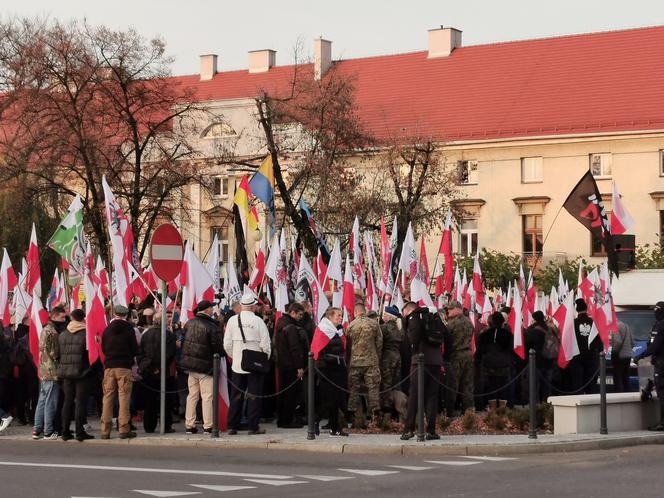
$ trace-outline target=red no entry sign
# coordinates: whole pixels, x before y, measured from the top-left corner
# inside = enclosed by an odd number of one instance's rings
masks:
[[[155,274],[161,279],[165,281],[173,280],[180,273],[183,257],[183,245],[181,236],[177,229],[171,224],[163,224],[156,229],[152,237],[150,251],[150,260]]]

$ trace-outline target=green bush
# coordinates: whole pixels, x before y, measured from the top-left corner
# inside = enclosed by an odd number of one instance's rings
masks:
[[[660,244],[655,244],[651,246],[650,244],[644,244],[646,245],[636,247],[635,259],[636,269],[657,269],[664,268],[664,247]]]

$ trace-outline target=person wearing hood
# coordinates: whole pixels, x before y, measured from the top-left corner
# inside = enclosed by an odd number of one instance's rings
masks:
[[[346,389],[348,377],[346,359],[346,339],[342,326],[342,313],[339,308],[329,307],[314,332],[311,344],[311,350],[317,363],[317,368],[321,373],[319,381],[320,389],[321,408],[327,412],[330,437],[347,437],[348,435],[341,426],[338,413],[345,408],[346,400],[345,392],[341,389]]]
[[[658,400],[660,407],[660,421],[655,425],[648,427],[649,430],[656,431],[664,431],[664,301],[658,301],[654,308],[655,319],[656,321],[652,329],[650,341],[646,349],[633,358],[636,364],[642,359],[652,355],[651,362],[654,368],[654,382]]]
[[[57,369],[57,375],[62,381],[62,388],[64,395],[64,402],[62,412],[62,439],[66,441],[73,438],[70,426],[73,414],[75,422],[75,437],[78,441],[82,441],[95,438],[84,430],[84,426],[86,419],[86,412],[89,387],[90,368],[86,343],[86,335],[85,314],[81,309],[71,311],[71,320],[66,331],[58,336],[60,359]]]
[[[35,422],[32,435],[33,439],[55,439],[58,435],[55,429],[55,422],[60,390],[58,382],[57,369],[59,361],[59,332],[56,327],[58,323],[64,323],[66,314],[65,309],[61,306],[56,306],[50,311],[49,321],[44,327],[39,339],[39,372],[40,386],[39,397],[35,413]]]
[[[131,430],[130,421],[130,402],[132,390],[132,370],[138,350],[138,345],[135,328],[127,319],[129,311],[125,306],[117,305],[114,309],[114,317],[103,332],[102,337],[102,351],[105,356],[105,365],[103,384],[103,404],[101,422],[101,439],[109,439],[112,426],[112,416],[116,393],[119,401],[118,421],[119,425],[119,438],[124,439],[136,437],[136,433]]]

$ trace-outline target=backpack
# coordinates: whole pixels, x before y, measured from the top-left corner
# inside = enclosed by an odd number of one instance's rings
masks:
[[[554,360],[558,358],[559,351],[560,347],[560,340],[549,325],[546,329],[544,345],[542,349],[542,357],[549,360]]]
[[[428,312],[422,317],[424,324],[424,333],[423,338],[429,345],[436,346],[442,345],[444,341],[445,327],[439,314],[437,313]]]

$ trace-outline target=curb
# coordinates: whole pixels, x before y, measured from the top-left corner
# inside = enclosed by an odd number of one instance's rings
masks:
[[[557,453],[597,450],[656,444],[664,444],[664,433],[629,436],[619,436],[573,441],[535,441],[520,443],[490,444],[430,444],[425,443],[401,444],[340,443],[336,444],[318,444],[314,442],[257,441],[199,439],[139,438],[127,440],[118,439],[104,440],[97,439],[86,441],[85,444],[104,445],[117,445],[167,447],[201,447],[212,449],[228,450],[232,449],[249,450],[295,451],[310,453],[341,454],[361,455],[366,454],[390,456],[424,456],[436,455],[459,456],[494,456]]]

